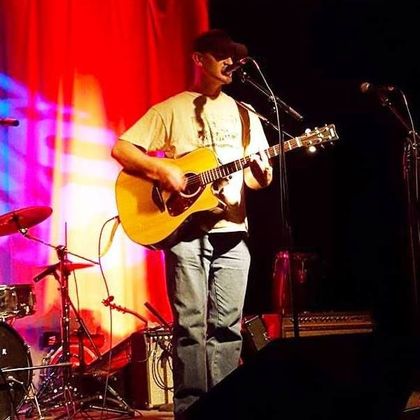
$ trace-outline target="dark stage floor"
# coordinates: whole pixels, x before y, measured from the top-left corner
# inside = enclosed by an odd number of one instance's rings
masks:
[[[172,420],[174,417],[172,411],[161,411],[157,409],[147,410],[134,410],[134,412],[125,414],[110,412],[106,410],[101,410],[100,408],[94,409],[79,409],[75,411],[67,411],[63,408],[52,410],[41,410],[42,417],[34,411],[30,416],[26,416],[25,411],[20,411],[16,420],[27,418],[48,420],[57,419],[91,419],[100,420],[98,419],[114,420],[118,419],[143,418],[150,420]]]
[[[26,416],[24,410],[20,410],[16,419],[17,420],[27,418],[49,420],[61,418],[62,419],[93,419],[98,420],[102,419],[111,420],[117,420],[135,418],[137,419],[142,418],[149,420],[171,420],[174,418],[172,412],[166,407],[162,407],[162,409],[140,410],[136,410],[132,413],[115,413],[99,409],[80,409],[74,413],[67,414],[64,408],[47,411],[43,409],[41,418],[35,411],[30,416]],[[418,390],[412,392],[405,409],[401,414],[400,418],[395,420],[416,420],[420,419],[420,391]]]
[[[137,419],[142,418],[149,420],[171,420],[174,418],[172,412],[153,410],[136,410],[134,415],[111,413],[106,411],[102,411],[98,409],[94,410],[91,409],[87,410],[82,410],[70,418],[74,419],[117,420],[135,418]],[[420,419],[420,391],[416,391],[412,393],[405,410],[401,415],[400,419],[395,420],[416,420]],[[69,418],[62,409],[47,413],[43,413],[42,419],[49,420],[60,418],[64,419]],[[24,413],[19,414],[19,418],[27,418]],[[39,419],[40,417],[34,414],[31,418],[35,419]]]

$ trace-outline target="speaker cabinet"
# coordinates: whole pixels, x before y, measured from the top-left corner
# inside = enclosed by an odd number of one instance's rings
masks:
[[[315,336],[274,340],[266,345],[188,409],[187,420],[229,420],[234,419],[263,420],[351,420],[358,419],[381,420],[397,420],[404,407],[410,393],[412,375],[410,367],[415,356],[411,341],[402,337],[394,338],[376,337],[372,334],[337,335]]]

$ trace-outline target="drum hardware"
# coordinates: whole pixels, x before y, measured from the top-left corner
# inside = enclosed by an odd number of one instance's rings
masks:
[[[101,356],[87,328],[70,299],[68,291],[68,279],[71,272],[77,269],[86,268],[99,263],[67,250],[67,225],[65,231],[65,245],[55,246],[29,234],[28,229],[41,222],[51,215],[53,209],[43,206],[34,206],[10,212],[0,216],[0,236],[7,235],[20,232],[26,238],[43,244],[56,250],[59,262],[47,267],[33,279],[36,283],[49,275],[53,275],[60,285],[61,305],[61,346],[62,354],[60,358],[62,375],[60,379],[62,384],[59,394],[63,398],[67,416],[73,415],[82,410],[85,402],[97,400],[96,396],[75,400],[77,389],[73,384],[77,375],[73,378],[70,348],[70,310],[72,309],[79,325],[79,330],[87,337],[96,356]],[[101,407],[90,406],[97,409],[133,415],[134,411],[107,383],[107,390],[110,394],[115,396],[119,409],[107,408],[104,401]],[[84,355],[84,341],[82,337],[79,341],[79,362],[78,373],[80,377],[84,371],[85,366]],[[46,386],[36,392],[36,398],[43,404],[43,398],[47,390]],[[80,258],[92,264],[82,263],[74,263],[68,259],[69,255]],[[0,399],[0,413],[7,410],[2,410]],[[59,376],[54,372],[54,376]]]
[[[98,396],[85,396],[80,393],[80,380],[84,375],[86,366],[85,357],[85,343],[88,342],[90,350],[97,359],[101,356],[94,339],[70,298],[68,288],[68,282],[69,276],[72,271],[93,266],[99,263],[69,251],[66,245],[53,245],[36,238],[29,234],[27,229],[17,229],[26,238],[39,242],[56,250],[58,262],[45,268],[41,273],[34,277],[34,282],[38,282],[47,276],[52,275],[58,281],[61,299],[61,343],[59,361],[66,364],[60,372],[55,370],[49,372],[38,391],[37,396],[42,406],[47,405],[55,407],[64,405],[67,411],[66,416],[74,415],[86,408],[97,409],[123,414],[133,414],[134,410],[106,383],[107,392],[114,396],[118,405],[116,409],[105,406],[105,401],[100,407],[88,404],[93,401],[98,401]],[[70,317],[72,311],[79,326],[77,331],[78,367],[71,363],[72,356],[71,347],[75,337],[70,334]],[[69,260],[69,255],[83,259],[87,263],[76,263]]]
[[[7,419],[14,419],[17,414],[17,410],[15,404],[15,398],[14,385],[15,379],[12,377],[6,377],[1,367],[0,370],[0,377],[1,381],[0,388],[1,391],[5,391],[8,398],[8,403],[3,405],[1,412],[1,416],[8,415]],[[7,412],[5,412],[5,407],[7,407]],[[2,417],[3,420],[6,417]],[[24,384],[19,381],[22,385]]]
[[[5,321],[11,320],[17,318],[21,318],[35,313],[36,297],[31,284],[14,284],[10,285],[0,285],[0,320]]]
[[[36,390],[32,382],[32,380],[28,388],[25,382],[19,380],[14,376],[9,373],[24,372],[48,368],[54,369],[62,367],[68,367],[71,363],[55,363],[57,364],[35,366],[12,368],[0,368],[0,375],[3,379],[4,383],[7,383],[9,387],[10,413],[10,419],[13,419],[13,414],[17,416],[17,412],[24,410],[27,417],[31,413],[34,407],[37,411],[39,420],[43,420],[41,408]],[[13,397],[14,391],[10,392],[10,389],[14,389],[15,385],[21,386],[25,393],[24,398],[17,407],[13,404],[14,399]],[[29,403],[33,406],[25,410],[21,409],[20,408]],[[5,418],[9,420],[9,417]]]
[[[61,352],[57,361],[68,364],[59,372],[54,371],[49,372],[43,383],[38,391],[38,397],[41,403],[48,405],[53,404],[61,398],[65,405],[78,411],[75,407],[77,396],[77,387],[74,380],[72,369],[74,367],[71,361],[72,356],[71,351],[70,316],[72,311],[79,325],[79,334],[83,336],[78,344],[79,370],[84,370],[84,360],[83,337],[88,340],[91,349],[97,357],[100,355],[99,351],[83,320],[80,316],[69,296],[68,289],[68,279],[71,272],[77,269],[93,266],[91,263],[74,263],[67,259],[68,253],[65,246],[59,246],[54,248],[56,249],[59,262],[48,267],[35,277],[34,281],[39,281],[48,275],[53,274],[59,283],[60,289],[62,314],[61,323]],[[52,395],[49,393],[53,391]]]
[[[17,413],[24,403],[32,402],[37,410],[41,418],[41,412],[35,390],[32,381],[32,370],[44,368],[44,366],[32,366],[32,361],[29,348],[18,333],[11,326],[4,322],[0,322],[0,420],[8,419]]]
[[[48,275],[52,275],[57,276],[57,270],[60,270],[60,263],[55,263],[57,264],[50,265],[44,268],[44,270],[34,277],[33,280],[35,283],[38,282]],[[95,264],[89,263],[76,263],[69,261],[65,261],[64,264],[64,269],[69,273],[77,269],[92,267]]]

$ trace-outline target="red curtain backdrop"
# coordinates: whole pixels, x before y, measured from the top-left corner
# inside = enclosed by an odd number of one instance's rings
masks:
[[[169,321],[171,316],[166,296],[162,253],[147,250],[129,240],[120,226],[112,238],[112,222],[103,229],[101,247],[98,240],[105,222],[117,214],[114,195],[114,184],[120,168],[110,157],[110,150],[117,137],[153,104],[187,87],[192,70],[189,47],[193,38],[208,27],[208,0],[0,0],[0,117],[16,117],[20,123],[17,127],[0,127],[0,215],[32,206],[47,206],[53,209],[52,215],[29,229],[32,239],[18,232],[0,236],[0,293],[6,293],[11,285],[24,284],[33,289],[36,297],[35,314],[14,320],[13,326],[31,347],[34,364],[39,362],[43,352],[40,342],[43,332],[60,330],[61,305],[58,282],[51,275],[34,284],[33,277],[47,265],[59,262],[55,246],[66,245],[73,262],[84,262],[78,255],[98,262],[98,251],[110,245],[108,252],[101,258],[104,275],[115,304],[130,309],[134,314],[113,311],[114,344],[144,325],[138,315],[156,321],[143,304],[148,301]],[[110,314],[102,301],[108,294],[98,265],[73,271],[69,279],[70,295],[83,316],[90,332],[103,334],[109,345]],[[72,330],[78,327],[72,319]]]

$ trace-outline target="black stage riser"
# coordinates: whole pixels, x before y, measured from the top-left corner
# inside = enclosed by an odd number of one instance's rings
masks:
[[[403,337],[383,338],[369,334],[337,335],[293,338],[276,340],[269,343],[193,405],[189,413],[188,420],[204,420],[208,419],[229,420],[240,419],[251,420],[353,420],[358,419],[381,420],[397,420],[404,408],[411,391],[413,366],[416,356],[413,341]]]

